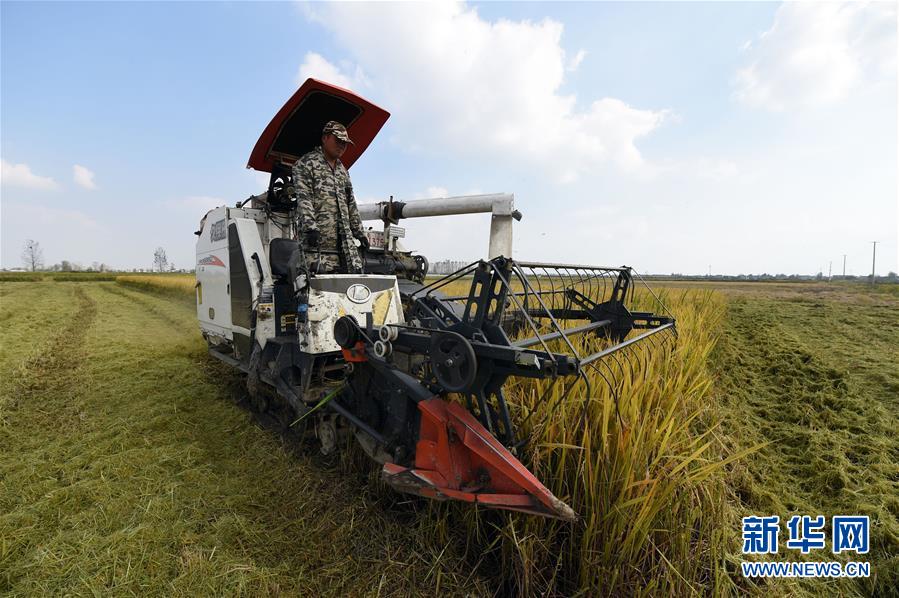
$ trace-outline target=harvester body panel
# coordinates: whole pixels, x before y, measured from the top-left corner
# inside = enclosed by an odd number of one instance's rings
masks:
[[[334,326],[340,317],[349,316],[364,324],[369,313],[375,325],[396,324],[404,324],[400,292],[395,276],[373,275],[351,275],[331,274],[318,276],[310,283],[308,315],[310,330],[309,344],[306,350],[311,353],[340,352],[341,348],[334,339]]]
[[[232,340],[231,306],[230,299],[230,275],[227,228],[228,208],[223,206],[210,211],[204,218],[204,225],[198,238],[196,252],[197,262],[196,266],[197,314],[201,329],[213,339]]]
[[[271,244],[273,240],[286,241],[282,228],[267,226],[263,210],[220,207],[210,211],[204,219],[197,244],[197,313],[201,330],[205,336],[224,349],[234,342],[238,354],[248,357],[252,349],[251,339],[263,349],[270,338],[287,335],[298,343],[303,352],[310,354],[339,354],[341,349],[334,339],[334,325],[340,317],[349,316],[364,324],[369,313],[375,325],[404,324],[401,296],[396,276],[373,274],[319,274],[309,278],[303,310],[306,322],[297,320],[299,305],[294,300],[293,281],[276,280],[271,267]],[[291,286],[286,294],[281,287]]]

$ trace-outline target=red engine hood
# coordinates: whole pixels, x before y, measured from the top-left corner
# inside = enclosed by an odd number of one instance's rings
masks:
[[[341,159],[346,168],[350,167],[367,148],[389,117],[388,112],[348,90],[311,78],[306,81],[278,112],[262,133],[249,158],[248,167],[259,171],[270,172],[275,164],[291,164],[304,154],[320,144],[322,129],[328,121],[335,120],[344,124],[354,144],[350,144]]]

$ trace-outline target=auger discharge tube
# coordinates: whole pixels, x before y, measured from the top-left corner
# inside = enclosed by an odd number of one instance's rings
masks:
[[[512,220],[520,220],[522,216],[520,212],[514,209],[514,196],[510,194],[485,194],[476,195],[404,201],[380,202],[376,204],[366,204],[357,206],[362,220],[381,220],[387,225],[392,222],[397,222],[401,219],[482,213],[492,213],[488,254],[488,259],[501,256],[512,257]]]

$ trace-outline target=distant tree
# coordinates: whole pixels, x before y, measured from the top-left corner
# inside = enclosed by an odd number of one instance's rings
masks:
[[[65,272],[69,272],[73,271],[72,263],[66,260],[62,260],[60,267],[61,271]]]
[[[22,255],[21,257],[26,269],[33,272],[43,267],[43,253],[39,243],[31,239],[25,241]]]
[[[154,253],[154,262],[153,260],[155,270],[161,272],[165,271],[168,263],[167,257],[164,248],[158,247]]]

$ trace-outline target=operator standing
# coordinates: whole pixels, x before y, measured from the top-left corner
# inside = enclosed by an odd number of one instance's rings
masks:
[[[366,250],[369,246],[354,197],[351,181],[347,171],[340,159],[350,141],[345,126],[335,121],[329,121],[322,130],[321,144],[297,160],[293,167],[293,182],[296,190],[298,235],[304,244],[308,266],[315,272],[325,272],[362,273],[362,259],[359,251],[352,239],[360,240],[361,248]]]

